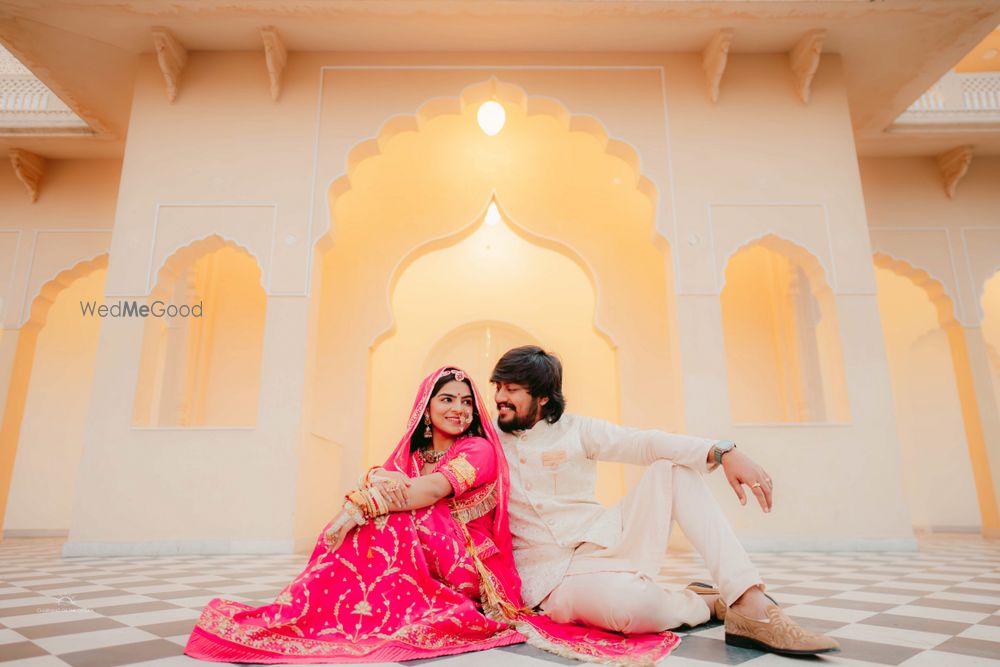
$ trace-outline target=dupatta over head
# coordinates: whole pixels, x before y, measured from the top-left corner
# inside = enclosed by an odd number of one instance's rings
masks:
[[[450,374],[460,381],[468,379],[473,395],[474,416],[478,415],[484,433],[483,437],[490,443],[496,457],[497,474],[495,490],[496,498],[496,510],[493,525],[493,539],[501,553],[512,555],[512,542],[508,519],[509,483],[509,470],[499,439],[477,385],[466,372],[454,366],[448,365],[439,368],[426,377],[420,384],[407,424],[404,434],[382,467],[387,470],[401,472],[411,477],[420,476],[420,470],[414,463],[410,449],[412,436],[418,427],[430,401],[433,388],[440,379]],[[509,573],[493,573],[503,579],[505,584],[514,584],[513,591],[520,591],[520,579],[512,567]]]

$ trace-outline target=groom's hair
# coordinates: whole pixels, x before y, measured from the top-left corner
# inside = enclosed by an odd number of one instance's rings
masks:
[[[551,423],[558,421],[565,409],[566,402],[562,392],[562,364],[556,356],[548,353],[538,346],[526,345],[509,350],[500,358],[495,366],[490,379],[491,383],[507,382],[525,386],[534,398],[548,397],[548,401],[542,408],[542,417]]]

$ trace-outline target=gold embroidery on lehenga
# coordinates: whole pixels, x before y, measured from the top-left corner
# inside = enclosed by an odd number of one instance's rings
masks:
[[[475,650],[477,646],[492,645],[516,632],[502,614],[486,613],[489,619],[503,622],[507,628],[478,640],[470,640],[468,629],[488,630],[485,620],[464,627],[437,590],[430,591],[400,569],[403,562],[417,563],[422,549],[420,540],[402,541],[395,525],[388,521],[382,528],[390,539],[382,545],[372,545],[373,550],[385,563],[376,568],[378,575],[370,582],[349,557],[357,559],[368,544],[358,529],[337,551],[324,553],[280,593],[276,601],[278,608],[264,627],[233,622],[232,615],[250,608],[245,604],[222,599],[218,608],[206,606],[198,625],[207,632],[246,647],[295,656],[365,655],[377,650],[387,642],[399,642],[424,650],[460,647]],[[309,607],[309,589],[301,584],[319,572],[336,564],[346,568],[343,592],[334,603],[329,627],[319,630],[313,637],[305,637],[296,624]],[[458,569],[479,573],[480,596],[485,607],[496,611],[504,603],[490,572],[481,564],[464,524],[457,522],[466,538],[452,541],[453,559],[448,575]],[[390,601],[385,593],[372,595],[377,585],[388,576],[398,576],[412,585],[417,596],[407,607],[404,601],[403,626],[387,633],[391,609],[400,610],[400,603]],[[410,512],[414,528],[420,533],[432,533],[427,524],[433,512],[433,506]],[[470,582],[462,581],[456,584],[446,579],[443,583],[454,589],[468,589]],[[478,492],[466,500],[480,504],[490,497]],[[412,611],[421,597],[426,611],[414,618]],[[300,612],[295,619],[281,619],[282,612]],[[441,629],[441,623],[455,625],[455,633]],[[423,624],[423,618],[433,618],[438,627]],[[352,593],[360,593],[361,599],[347,600]],[[351,605],[352,614],[343,614],[345,605]],[[369,619],[363,632],[364,618]],[[352,615],[357,623],[348,621]],[[289,636],[289,631],[300,636]],[[291,606],[301,604],[301,609]]]
[[[299,656],[341,654],[359,656],[370,653],[379,647],[358,646],[348,636],[341,641],[335,641],[288,637],[256,626],[247,626],[232,622],[231,615],[249,608],[245,605],[228,600],[220,600],[221,609],[205,606],[197,625],[212,634],[247,647],[289,655]],[[420,624],[408,624],[394,633],[373,635],[386,643],[397,640],[419,649],[436,649],[457,646],[468,647],[474,651],[477,644],[488,644],[516,632],[512,627],[478,641],[470,640],[466,633],[451,634]]]

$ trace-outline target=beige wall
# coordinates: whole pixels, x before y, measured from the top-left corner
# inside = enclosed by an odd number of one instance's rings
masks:
[[[84,445],[84,424],[87,418],[100,322],[80,318],[79,298],[100,298],[104,272],[91,273],[96,266],[105,267],[120,176],[120,163],[108,160],[73,160],[48,163],[38,201],[32,203],[25,188],[10,169],[0,169],[0,305],[4,332],[0,342],[0,405],[4,406],[0,434],[0,512],[5,518],[4,528],[26,534],[64,533],[69,529],[78,467]]]
[[[764,548],[793,548],[797,545],[852,548],[910,540],[910,520],[899,480],[883,473],[898,467],[899,447],[891,408],[891,391],[884,348],[872,342],[881,339],[864,204],[840,63],[836,56],[825,57],[814,80],[809,104],[801,104],[788,84],[784,58],[764,55],[731,58],[723,81],[719,103],[713,106],[705,96],[697,57],[677,61],[667,77],[677,231],[678,319],[688,432],[732,437],[770,471],[781,494],[772,515],[741,509],[720,475],[711,482],[731,520],[749,545]],[[849,419],[840,424],[734,425],[729,404],[719,296],[729,258],[745,245],[769,233],[803,249],[815,258],[831,288],[838,326]]]
[[[942,436],[961,440],[933,447],[933,454],[922,448],[920,433],[902,437],[905,448],[941,459],[958,456],[962,447],[975,484],[983,528],[1000,534],[996,507],[1000,476],[1000,420],[988,342],[994,340],[995,298],[985,290],[1000,265],[1000,227],[995,220],[1000,198],[996,186],[1000,173],[1000,158],[975,156],[953,199],[946,196],[938,166],[932,157],[861,158],[860,165],[871,229],[872,244],[879,263],[916,286],[935,307],[939,334],[930,328],[926,337],[906,343],[893,336],[887,340],[891,355],[899,359],[916,356],[911,363],[922,364],[927,377],[946,372],[945,361],[952,363],[951,379],[955,395],[943,377],[938,387],[918,399],[897,392],[898,423],[915,424],[924,419],[935,394],[940,406]],[[886,327],[914,331],[912,320],[918,316],[896,301],[881,313]],[[897,386],[909,382],[903,366],[895,365],[892,376]],[[953,411],[956,399],[961,415],[964,438],[954,428]],[[943,359],[943,345],[947,345],[948,355]],[[955,511],[942,507],[956,519]],[[947,333],[947,344],[940,336]],[[949,460],[944,467],[957,464]],[[900,399],[911,403],[899,405]]]
[[[11,489],[3,524],[5,533],[19,535],[64,534],[69,531],[79,463],[82,456],[84,427],[90,403],[95,357],[102,322],[97,318],[81,319],[80,301],[102,300],[105,270],[100,269],[78,279],[60,293],[48,313],[47,320],[38,337],[20,433]]]
[[[926,293],[908,279],[887,268],[879,268],[877,272],[880,311],[893,383],[894,405],[902,448],[901,467],[914,527],[926,530],[978,530],[981,522],[967,446],[948,336],[939,324],[937,311]],[[948,493],[933,492],[947,487]]]
[[[506,342],[527,334],[566,358],[570,406],[631,424],[734,439],[770,471],[781,494],[772,515],[740,507],[720,474],[710,479],[723,507],[749,545],[764,548],[904,548],[912,546],[889,373],[876,294],[868,220],[879,225],[895,194],[891,168],[886,181],[870,184],[867,165],[863,200],[840,60],[825,55],[806,105],[794,95],[785,55],[731,55],[718,104],[708,100],[699,56],[564,56],[449,56],[292,54],[279,101],[271,102],[259,53],[192,53],[176,103],[168,104],[154,59],[145,56],[138,74],[110,248],[107,297],[147,299],[173,257],[210,248],[200,241],[214,235],[254,260],[260,272],[232,273],[240,292],[259,284],[265,299],[257,410],[254,426],[181,428],[132,424],[146,329],[140,321],[106,321],[101,332],[67,553],[278,551],[309,545],[354,476],[397,438],[417,380],[430,359],[483,349],[458,333],[498,325]],[[727,269],[740,250],[764,237],[779,239],[778,252],[803,253],[827,291],[834,331],[823,331],[822,391],[841,407],[831,419],[747,424],[731,407],[721,304]],[[475,258],[483,212],[495,196],[513,257],[538,257],[521,274],[505,275],[517,262]],[[493,96],[508,107],[508,128],[489,139],[474,124],[476,104]],[[559,286],[557,302],[532,296],[541,282]],[[614,473],[604,489],[605,500],[621,492]],[[588,391],[584,372],[600,380],[600,391]],[[971,170],[956,201],[980,178]],[[67,264],[54,246],[50,263]],[[478,369],[482,360],[451,359]],[[456,279],[456,265],[471,275]]]

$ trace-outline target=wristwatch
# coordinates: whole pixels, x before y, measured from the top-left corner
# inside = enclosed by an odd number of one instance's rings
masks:
[[[714,445],[713,452],[713,457],[717,465],[721,465],[723,455],[736,447],[736,443],[731,440],[721,440]]]

